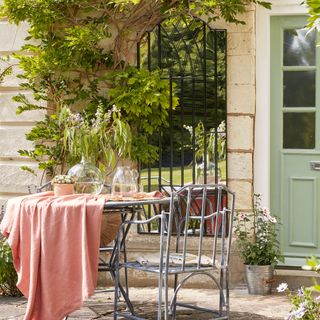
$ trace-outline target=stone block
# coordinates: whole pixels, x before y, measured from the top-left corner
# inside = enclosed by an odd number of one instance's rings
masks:
[[[24,43],[24,39],[27,37],[28,33],[28,29],[29,27],[27,23],[20,23],[18,26],[10,23],[6,21],[0,21],[0,37],[1,41],[0,46],[0,51],[3,52],[8,52],[19,51]]]
[[[44,116],[45,112],[44,110],[28,111],[24,112],[19,115],[16,114],[16,110],[19,104],[16,102],[12,101],[12,98],[20,92],[14,91],[7,92],[3,91],[5,92],[0,92],[0,122],[11,122],[30,121],[34,121],[41,120]],[[45,102],[34,101],[32,93],[27,92],[24,93],[29,101],[33,103],[37,104],[41,106],[45,106]]]
[[[232,152],[228,153],[228,178],[231,179],[243,179],[252,180],[252,153],[243,153]]]
[[[228,54],[229,56],[236,55],[255,55],[255,40],[254,36],[250,33],[231,32],[233,33],[228,33],[227,37],[228,41]]]
[[[228,148],[232,149],[253,150],[253,118],[249,116],[228,116],[228,122],[227,120],[228,128]]]
[[[230,180],[232,181],[229,181],[228,185],[233,192],[235,192],[235,208],[238,210],[251,210],[252,206],[252,191],[253,193],[252,185],[250,182],[244,181]]]
[[[22,194],[28,193],[28,185],[39,185],[41,178],[41,172],[37,168],[37,163],[25,163],[13,161],[0,161],[0,193],[24,193]],[[33,169],[38,173],[37,176],[25,171],[21,170],[20,165],[27,165]]]
[[[245,85],[231,84],[227,84],[227,90],[228,94],[227,99],[228,113],[244,113],[255,114],[255,87],[253,84]]]
[[[238,55],[236,56],[227,56],[228,63],[227,82],[229,85],[235,84],[240,85],[255,85],[255,60],[254,56],[250,55]]]
[[[18,64],[18,59],[11,58],[9,61],[1,61],[0,59],[0,70],[2,70],[8,67],[8,66],[12,66],[12,74],[8,75],[0,85],[0,89],[1,91],[1,87],[9,87],[18,88],[21,83],[24,82],[20,79],[16,77],[23,72],[19,69]]]
[[[32,142],[26,140],[25,135],[32,127],[30,126],[0,126],[0,156],[10,156],[14,157],[19,156],[17,150],[22,149],[28,149],[32,148]]]

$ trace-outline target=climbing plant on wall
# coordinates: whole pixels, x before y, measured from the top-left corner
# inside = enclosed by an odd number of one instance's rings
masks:
[[[205,16],[210,20],[223,19],[228,22],[245,23],[239,19],[239,14],[245,11],[248,4],[256,4],[270,8],[270,2],[254,0],[192,0],[188,1],[168,0],[12,0],[4,0],[0,9],[1,15],[6,17],[10,22],[18,24],[23,21],[28,21],[30,28],[26,42],[20,53],[15,54],[22,72],[21,76],[21,88],[32,92],[34,99],[30,102],[22,92],[13,99],[19,103],[18,113],[36,109],[48,109],[48,114],[27,135],[27,139],[34,142],[34,148],[30,150],[20,150],[21,155],[30,157],[38,161],[40,169],[44,169],[52,175],[58,170],[64,171],[67,166],[79,160],[63,143],[65,128],[63,122],[59,122],[61,110],[66,107],[75,113],[79,111],[82,118],[92,118],[99,109],[107,113],[115,103],[123,115],[120,120],[133,131],[132,140],[121,156],[145,162],[154,160],[157,156],[157,148],[148,144],[148,136],[166,124],[167,110],[179,103],[175,97],[171,102],[169,84],[161,78],[161,71],[141,71],[134,68],[136,45],[144,34],[165,18],[173,18],[180,15]]]

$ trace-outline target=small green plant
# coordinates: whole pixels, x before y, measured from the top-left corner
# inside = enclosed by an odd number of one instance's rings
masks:
[[[281,283],[276,290],[279,292],[288,292],[289,300],[291,304],[291,309],[288,315],[285,319],[288,320],[294,320],[298,319],[307,320],[319,320],[320,314],[320,302],[319,297],[314,297],[311,289],[302,287],[296,292],[290,292],[286,283]]]
[[[268,208],[262,208],[260,204],[261,202],[261,194],[254,194],[254,205],[252,213],[239,213],[236,219],[235,232],[237,239],[237,243],[241,257],[243,258],[245,264],[252,265],[276,265],[279,261],[283,261],[283,257],[281,253],[277,237],[279,224],[274,216],[272,216]]]
[[[17,275],[14,268],[12,254],[11,249],[6,240],[7,239],[1,239],[0,242],[0,294],[8,296],[21,296],[22,294],[16,286],[17,279]]]
[[[309,288],[302,287],[296,292],[290,292],[286,283],[282,283],[278,286],[277,291],[280,292],[288,292],[289,300],[291,304],[291,308],[290,312],[286,318],[288,320],[294,320],[298,319],[307,320],[320,320],[320,287],[314,279],[315,283],[314,286]],[[307,265],[302,267],[305,270],[314,271],[320,274],[320,261],[316,257],[312,257],[307,260]]]
[[[68,175],[58,175],[56,176],[52,179],[51,184],[73,184],[75,183],[75,179],[72,177]]]

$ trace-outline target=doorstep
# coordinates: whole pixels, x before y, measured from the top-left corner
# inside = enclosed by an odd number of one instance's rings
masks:
[[[301,268],[280,267],[276,267],[275,272],[275,284],[276,286],[280,283],[284,282],[288,283],[289,287],[291,290],[300,288],[301,286],[308,287],[314,285],[314,279],[316,279],[319,283],[320,281],[320,275],[313,271],[302,270]]]

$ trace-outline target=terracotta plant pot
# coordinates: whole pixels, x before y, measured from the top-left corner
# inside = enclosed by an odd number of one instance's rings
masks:
[[[54,195],[57,196],[62,196],[67,195],[74,194],[74,184],[54,184],[53,187]]]

